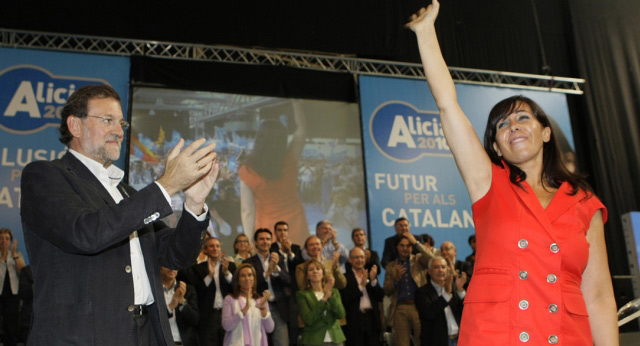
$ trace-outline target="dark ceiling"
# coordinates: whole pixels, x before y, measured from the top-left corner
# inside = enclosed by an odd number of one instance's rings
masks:
[[[413,34],[402,26],[409,16],[427,2],[412,0],[350,0],[317,2],[284,0],[280,1],[175,1],[168,5],[161,2],[139,1],[85,2],[79,7],[76,2],[51,1],[41,4],[31,1],[5,1],[0,12],[0,27],[15,29],[113,37],[237,46],[347,54],[363,58],[417,62],[418,54]],[[539,74],[547,74],[550,70],[556,76],[579,77],[572,67],[572,44],[568,5],[566,0],[500,0],[484,1],[462,0],[444,0],[437,25],[444,54],[450,66]]]

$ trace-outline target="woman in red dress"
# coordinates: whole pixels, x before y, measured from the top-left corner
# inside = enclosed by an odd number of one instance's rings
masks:
[[[459,345],[517,345],[527,342],[534,345],[552,344],[577,345],[618,345],[618,338],[615,302],[607,260],[603,224],[606,219],[606,209],[595,196],[582,175],[569,172],[563,163],[548,117],[536,103],[522,96],[511,97],[498,103],[490,112],[483,145],[458,104],[455,87],[441,53],[434,27],[439,8],[438,0],[433,0],[433,4],[413,15],[407,26],[416,33],[426,78],[439,110],[445,136],[472,201],[477,240],[475,271],[465,299],[459,339]]]

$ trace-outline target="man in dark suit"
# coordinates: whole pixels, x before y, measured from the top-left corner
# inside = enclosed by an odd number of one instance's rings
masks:
[[[176,279],[178,271],[176,270],[161,267],[161,273],[168,316],[174,341],[176,345],[191,346],[199,346],[197,330],[199,315],[197,301],[197,296],[194,287]]]
[[[179,272],[178,279],[183,280],[192,285],[195,286],[198,299],[198,307],[200,318],[198,325],[199,340],[201,346],[222,346],[225,332],[222,326],[222,310],[224,297],[233,291],[232,286],[233,274],[236,268],[235,264],[227,258],[223,257],[220,240],[216,238],[207,238],[204,245],[203,250],[207,257],[207,261],[195,265],[183,271]]]
[[[378,268],[375,264],[369,271],[365,267],[366,254],[360,247],[356,247],[350,251],[349,259],[350,267],[345,274],[347,282],[346,286],[340,293],[345,308],[347,325],[343,328],[347,339],[345,343],[349,346],[377,346],[381,344],[381,318],[379,309],[379,305],[382,301],[384,297],[384,292],[377,279]]]
[[[429,276],[428,282],[417,290],[415,296],[415,302],[420,318],[421,324],[420,345],[426,345],[443,346],[456,345],[458,336],[464,298],[466,293],[463,287],[466,281],[466,274],[462,273],[460,277],[456,276],[445,259],[439,256],[433,256],[429,262],[428,270]]]
[[[297,244],[292,243],[289,238],[289,226],[287,222],[283,221],[278,221],[274,226],[274,230],[276,238],[276,242],[271,245],[270,252],[278,252],[284,259],[287,264],[286,270],[290,273],[295,273],[295,267],[303,262],[301,247]]]
[[[266,290],[271,291],[269,302],[269,306],[272,318],[275,324],[274,332],[270,333],[269,340],[269,345],[285,346],[289,346],[288,320],[289,322],[289,308],[287,291],[291,284],[291,277],[289,273],[286,269],[287,265],[283,257],[280,256],[278,252],[270,252],[272,237],[271,232],[265,228],[259,228],[254,234],[254,241],[257,251],[255,255],[243,261],[243,263],[249,263],[255,268],[257,280],[257,291],[260,296]]]
[[[271,245],[270,252],[278,252],[284,259],[287,264],[285,268],[288,272],[290,276],[294,276],[296,271],[296,266],[305,262],[302,254],[301,247],[297,244],[292,243],[289,237],[289,224],[285,221],[278,221],[274,226],[274,230],[276,238],[276,242]],[[298,289],[296,280],[292,280],[288,288],[285,288],[285,292],[288,293],[288,301],[289,307],[288,316],[293,316],[293,318],[289,318],[288,326],[289,334],[289,340],[291,345],[296,345],[298,337],[301,332],[298,319],[295,317],[299,315],[295,293]]]
[[[60,140],[70,148],[61,160],[32,162],[23,169],[21,185],[21,212],[24,235],[32,266],[34,282],[34,313],[28,345],[164,345],[173,344],[160,277],[160,265],[172,268],[183,268],[195,260],[208,223],[208,210],[204,202],[214,183],[218,170],[212,145],[198,149],[206,141],[198,140],[183,150],[183,140],[168,155],[164,176],[138,192],[120,181],[125,173],[111,163],[119,158],[121,142],[128,124],[123,118],[119,97],[113,89],[105,84],[81,87],[71,95],[62,112]],[[157,219],[172,214],[170,196],[184,190],[185,202],[178,228],[171,229]]]

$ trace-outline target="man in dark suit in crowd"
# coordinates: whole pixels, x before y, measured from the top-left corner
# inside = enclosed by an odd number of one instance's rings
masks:
[[[234,263],[223,256],[220,239],[215,238],[207,238],[203,248],[204,252],[207,256],[207,261],[195,265],[179,273],[177,278],[195,286],[198,300],[198,308],[200,317],[198,325],[198,333],[201,346],[222,346],[225,332],[222,326],[222,310],[224,297],[228,294],[232,292],[232,280],[236,267]]]
[[[269,345],[289,346],[289,334],[288,330],[289,312],[289,308],[287,291],[291,284],[291,277],[287,269],[287,265],[283,257],[280,256],[278,252],[270,252],[272,237],[271,232],[265,228],[259,228],[254,234],[254,242],[257,250],[255,255],[243,261],[243,263],[249,263],[255,268],[257,280],[257,291],[260,296],[266,290],[271,291],[269,302],[269,306],[275,326],[274,330],[269,337]]]
[[[199,317],[197,302],[197,296],[194,287],[176,279],[178,271],[176,270],[161,267],[161,274],[168,316],[174,341],[176,345],[189,346],[199,346],[197,328]]]
[[[274,230],[276,238],[276,242],[271,245],[270,252],[277,252],[283,257],[286,264],[285,270],[287,270],[290,276],[295,275],[296,266],[304,262],[300,245],[292,243],[289,238],[289,224],[285,221],[278,221],[274,226]],[[298,336],[300,333],[299,323],[296,317],[299,313],[294,292],[298,290],[296,280],[292,280],[291,284],[285,290],[288,296],[288,301],[289,307],[288,316],[293,316],[293,318],[289,318],[288,328],[289,332],[289,341],[290,345],[296,345]]]
[[[138,192],[121,181],[125,172],[111,164],[119,158],[121,145],[128,123],[124,120],[119,97],[113,88],[106,85],[93,85],[80,88],[73,93],[62,111],[59,140],[69,147],[69,152],[58,160],[32,162],[23,169],[21,185],[21,215],[26,246],[30,257],[34,281],[34,310],[28,345],[165,345],[173,343],[160,278],[160,265],[175,269],[187,266],[195,260],[208,223],[208,210],[204,202],[214,184],[218,171],[212,144],[199,149],[206,141],[198,140],[185,148],[183,140],[169,153],[163,177]],[[185,199],[182,216],[175,230],[157,220],[172,213],[170,196],[183,190]]]
[[[347,325],[343,328],[345,332],[347,346],[376,346],[380,345],[381,331],[381,323],[379,305],[384,297],[384,292],[377,279],[378,268],[375,264],[369,271],[365,267],[366,254],[360,247],[356,247],[350,251],[349,259],[350,267],[345,274],[347,282],[346,287],[340,292],[343,304],[345,308]]]
[[[287,222],[283,221],[278,221],[274,226],[274,230],[276,238],[276,242],[271,245],[270,252],[278,252],[284,259],[287,264],[286,270],[290,273],[295,273],[295,267],[299,264],[304,262],[302,255],[301,247],[297,244],[292,243],[289,238],[289,226]]]
[[[421,320],[421,345],[427,345],[442,346],[457,345],[457,341],[464,299],[466,293],[463,287],[466,281],[466,273],[462,273],[460,277],[456,277],[450,266],[444,258],[439,256],[433,256],[429,262],[428,269],[429,277],[428,282],[417,290],[415,296],[415,303]]]

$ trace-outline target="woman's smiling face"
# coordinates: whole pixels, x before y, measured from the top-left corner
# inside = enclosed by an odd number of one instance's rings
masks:
[[[542,164],[543,144],[550,140],[551,130],[549,127],[543,127],[536,117],[528,104],[524,103],[520,103],[515,107],[513,112],[509,114],[503,119],[497,122],[496,127],[496,134],[493,146],[498,155],[505,159],[508,162],[517,166],[533,159],[539,159]]]

